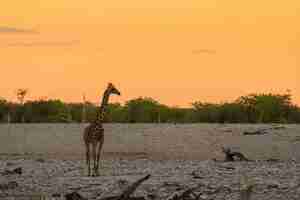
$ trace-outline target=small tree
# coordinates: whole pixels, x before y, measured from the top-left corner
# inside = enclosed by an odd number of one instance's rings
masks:
[[[28,93],[28,89],[20,88],[18,90],[17,88],[16,96],[17,94],[17,98],[22,107],[21,118],[21,122],[23,123],[25,122],[24,113],[24,103],[25,97]]]
[[[2,122],[7,120],[3,119],[7,116],[8,118],[8,112],[9,114],[8,110],[9,112],[8,106],[8,102],[4,99],[0,97],[0,121]]]
[[[28,90],[29,89],[25,89],[21,88],[19,90],[18,88],[16,93],[17,95],[17,99],[19,100],[20,104],[22,104],[23,105],[26,94],[27,96]]]

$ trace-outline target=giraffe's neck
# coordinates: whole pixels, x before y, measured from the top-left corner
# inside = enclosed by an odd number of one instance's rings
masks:
[[[107,106],[108,104],[110,93],[107,91],[105,91],[103,95],[102,102],[99,110],[97,114],[97,117],[96,122],[99,123],[103,123],[106,111]]]

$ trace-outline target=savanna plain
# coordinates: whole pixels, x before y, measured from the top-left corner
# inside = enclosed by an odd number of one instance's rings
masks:
[[[82,138],[83,129],[87,124],[0,124],[0,199],[32,199],[42,196],[47,199],[64,199],[64,195],[75,191],[88,199],[98,199],[119,194],[131,184],[149,173],[150,178],[139,186],[133,196],[143,196],[147,199],[170,199],[176,194],[180,194],[190,188],[194,188],[194,195],[200,199],[240,199],[240,192],[245,182],[252,185],[252,199],[300,199],[300,125],[292,124],[203,124],[199,123],[191,124],[141,124],[104,124],[105,132],[105,137],[100,166],[100,177],[88,177],[85,159],[85,150]],[[221,147],[230,148],[234,151],[242,153],[252,161],[244,161],[224,162],[224,154]],[[264,134],[252,135],[244,135],[245,132],[258,132]],[[7,173],[21,167],[21,173]]]

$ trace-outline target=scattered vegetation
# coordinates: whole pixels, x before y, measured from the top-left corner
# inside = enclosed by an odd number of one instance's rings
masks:
[[[200,122],[213,123],[300,123],[300,107],[292,103],[291,99],[292,95],[288,92],[284,94],[273,94],[269,93],[255,94],[250,94],[246,96],[242,96],[232,102],[218,103],[210,103],[198,101],[192,103],[190,108],[186,108],[172,107],[164,105],[149,97],[140,97],[128,101],[123,105],[116,103],[109,104],[105,121],[119,123],[196,123]],[[98,106],[89,102],[79,103],[66,103],[60,100],[43,98],[31,101],[25,101],[24,98],[28,90],[20,95],[19,102],[10,102],[0,97],[0,122],[4,123],[8,121],[16,123],[20,122],[31,123],[53,122],[57,123],[76,122],[91,122],[96,116]]]

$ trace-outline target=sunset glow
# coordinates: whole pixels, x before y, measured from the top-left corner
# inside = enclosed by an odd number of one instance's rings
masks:
[[[271,92],[280,93],[290,89],[296,103],[300,106],[300,59],[300,0],[276,1],[267,0],[263,1],[213,0],[154,0],[150,1],[132,0],[92,0],[88,1],[54,0],[11,0],[0,3],[0,47],[1,61],[0,96],[14,101],[16,97],[14,91],[18,88],[29,88],[28,98],[38,98],[43,96],[77,102],[82,101],[82,95],[86,94],[88,100],[94,102],[98,101],[107,83],[112,81],[120,90],[123,96],[111,98],[113,101],[124,102],[135,97],[144,96],[152,97],[162,103],[170,105],[187,106],[192,102],[197,100],[213,102],[229,101],[250,93]]]

